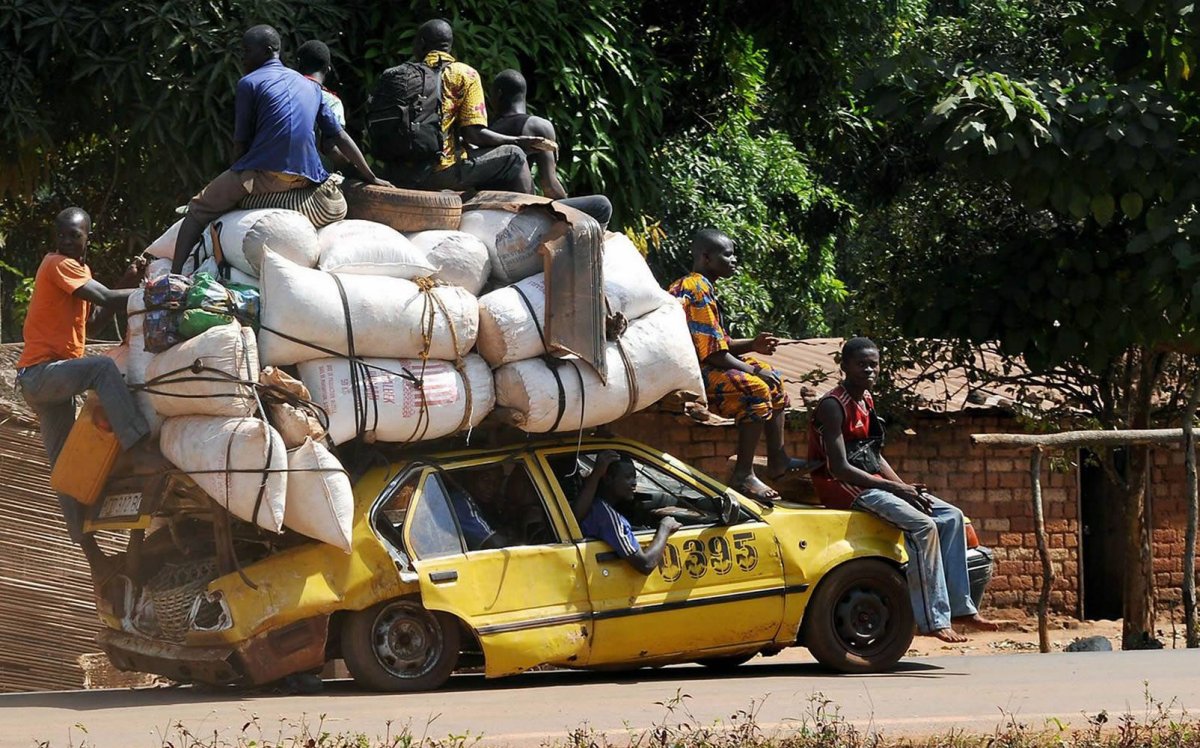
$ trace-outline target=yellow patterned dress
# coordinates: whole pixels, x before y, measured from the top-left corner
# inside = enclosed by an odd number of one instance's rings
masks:
[[[729,350],[730,338],[723,323],[713,283],[699,273],[692,273],[676,281],[669,287],[669,292],[678,298],[683,306],[691,335],[700,363],[710,410],[716,414],[741,421],[766,421],[773,413],[786,407],[789,401],[781,386],[761,377],[735,369],[724,369],[705,364],[705,360],[714,353]],[[739,359],[752,366],[779,374],[775,369],[751,355],[741,355]]]

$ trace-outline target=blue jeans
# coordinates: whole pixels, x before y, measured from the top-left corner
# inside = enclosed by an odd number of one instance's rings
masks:
[[[918,628],[923,634],[950,627],[952,617],[974,615],[977,611],[971,598],[966,559],[965,523],[961,510],[942,500],[931,496],[932,516],[923,513],[901,498],[889,492],[878,489],[867,489],[856,498],[850,508],[870,513],[903,532],[908,556],[907,577],[911,601]]]
[[[115,434],[125,449],[130,448],[151,431],[141,414],[114,361],[104,356],[86,356],[81,358],[43,363],[22,369],[17,380],[25,400],[38,416],[41,434],[51,468],[55,465],[76,419],[75,396],[89,390],[96,390]],[[83,540],[84,508],[71,497],[59,493],[59,500],[71,539],[78,544]]]

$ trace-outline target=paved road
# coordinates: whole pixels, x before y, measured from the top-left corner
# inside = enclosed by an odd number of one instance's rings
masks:
[[[478,675],[455,676],[444,690],[429,694],[381,695],[357,692],[349,682],[331,682],[322,696],[295,697],[201,693],[186,689],[0,695],[0,746],[32,746],[37,738],[66,747],[69,735],[99,747],[161,747],[161,736],[179,721],[194,733],[211,735],[215,729],[229,740],[256,714],[266,735],[276,735],[281,724],[315,723],[323,713],[325,730],[383,735],[389,721],[404,724],[435,737],[482,733],[486,744],[540,745],[584,724],[618,738],[628,729],[680,721],[661,705],[682,694],[687,708],[699,723],[728,722],[735,711],[755,706],[759,723],[771,729],[789,729],[810,712],[814,693],[832,700],[850,721],[891,734],[931,734],[955,727],[989,731],[1012,718],[1040,728],[1051,716],[1084,727],[1084,713],[1145,714],[1145,693],[1194,713],[1200,710],[1200,649],[1150,652],[944,657],[905,661],[896,673],[868,676],[829,676],[796,653],[752,661],[730,676],[716,676],[697,666],[681,666],[624,674],[547,672],[488,682]]]

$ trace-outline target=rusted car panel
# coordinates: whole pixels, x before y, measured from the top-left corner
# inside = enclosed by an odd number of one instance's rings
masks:
[[[329,616],[319,616],[294,623],[231,646],[202,647],[172,643],[104,628],[97,634],[97,642],[118,669],[154,673],[182,682],[196,682],[218,685],[223,684],[258,685],[272,682],[290,674],[320,668],[325,664]]]

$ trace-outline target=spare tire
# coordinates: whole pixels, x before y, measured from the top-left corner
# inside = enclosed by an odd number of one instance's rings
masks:
[[[348,209],[346,218],[373,221],[387,225],[400,232],[413,232],[429,230],[459,230],[462,210],[462,201],[457,193],[415,190],[381,187],[354,180],[347,180],[342,186]]]

